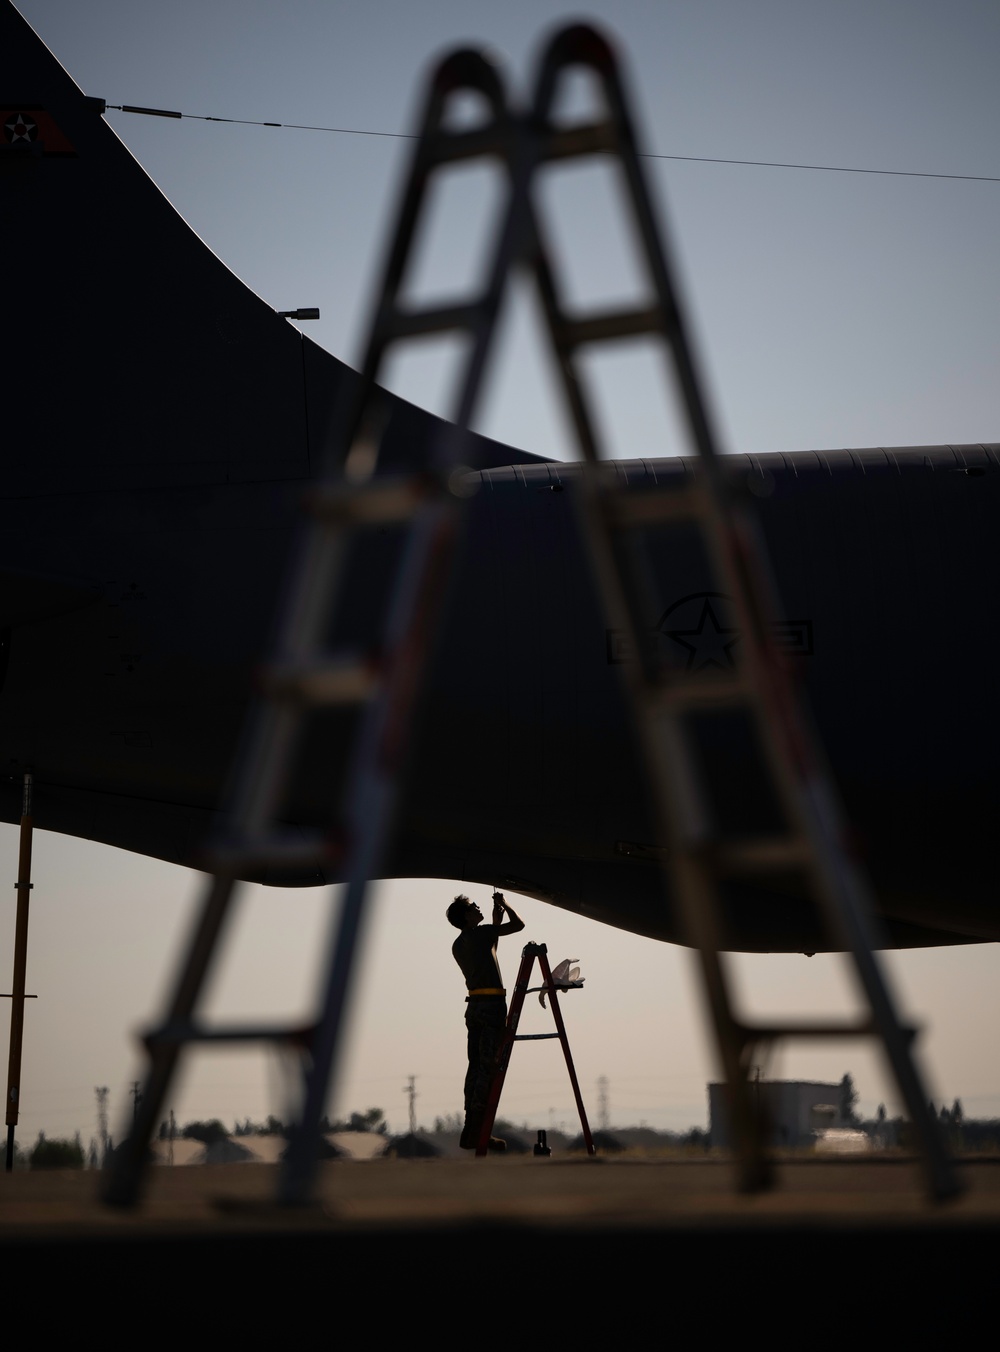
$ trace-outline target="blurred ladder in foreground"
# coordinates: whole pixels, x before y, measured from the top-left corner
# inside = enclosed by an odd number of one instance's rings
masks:
[[[496,68],[476,51],[457,51],[440,65],[432,79],[356,395],[337,423],[323,477],[308,502],[310,517],[292,573],[276,646],[235,769],[227,835],[211,851],[212,878],[164,1022],[148,1036],[149,1072],[135,1128],[117,1158],[108,1200],[129,1204],[138,1194],[142,1164],[180,1054],[186,1044],[272,1040],[303,1053],[304,1099],[285,1162],[280,1197],[294,1203],[308,1197],[317,1155],[321,1117],[337,1064],[368,881],[377,875],[390,837],[408,745],[419,722],[419,697],[462,530],[462,436],[473,415],[506,282],[515,265],[535,278],[583,460],[579,505],[608,624],[620,630],[640,660],[622,666],[642,745],[670,884],[701,971],[726,1081],[744,1188],[768,1183],[763,1125],[753,1110],[748,1075],[755,1048],[786,1037],[874,1036],[881,1040],[917,1134],[934,1196],[954,1193],[955,1182],[940,1134],[875,955],[872,908],[861,870],[849,855],[832,784],[770,643],[770,588],[750,519],[735,501],[715,441],[639,159],[614,53],[599,33],[579,24],[556,34],[543,55],[533,105],[524,115],[510,113]],[[205,1027],[194,1016],[238,878],[270,864],[318,864],[337,860],[347,884],[314,1021],[304,1028]],[[850,955],[871,1015],[859,1023],[750,1025],[735,1015],[720,953],[725,941],[720,890],[726,878],[790,874],[807,878],[835,945]],[[574,317],[564,307],[529,190],[545,164],[594,155],[613,158],[621,169],[653,300],[643,307]],[[578,355],[593,343],[655,335],[666,342],[699,472],[692,486],[673,492],[623,493],[605,473]],[[741,637],[739,666],[733,672],[676,678],[642,649],[643,578],[636,547],[640,529],[693,523],[705,543],[720,589],[732,597]],[[508,201],[484,288],[469,300],[420,311],[399,300],[428,186],[435,173],[453,163],[498,159],[509,174]],[[375,477],[384,415],[376,378],[388,348],[401,342],[444,332],[468,339],[451,425],[443,431],[428,472],[400,478]],[[785,827],[773,837],[722,838],[705,788],[693,723],[742,710],[756,728],[759,755],[783,809]],[[303,842],[276,827],[299,747],[317,712],[348,703],[358,709],[358,724],[342,807],[328,835]],[[406,538],[380,645],[369,653],[330,652],[325,643],[350,537],[388,522],[403,523]],[[560,79],[572,67],[596,75],[605,104],[604,116],[586,125],[558,126],[552,116]],[[448,104],[471,91],[485,100],[489,115],[472,129],[448,129]]]

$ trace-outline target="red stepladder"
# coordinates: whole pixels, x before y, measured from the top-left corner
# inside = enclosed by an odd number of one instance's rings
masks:
[[[546,944],[528,943],[522,951],[522,958],[507,1018],[505,1033],[498,1055],[476,1150],[476,1157],[486,1156],[514,1044],[519,1041],[559,1039],[561,1044],[580,1119],[587,1155],[594,1156],[596,1151],[586,1115],[558,999],[559,987],[554,981],[547,957]],[[520,1035],[517,1031],[525,995],[538,992],[547,993],[557,1032]],[[528,987],[536,957],[541,971],[542,986]]]

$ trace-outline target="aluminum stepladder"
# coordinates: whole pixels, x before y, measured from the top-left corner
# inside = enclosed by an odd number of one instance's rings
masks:
[[[934,1192],[944,1196],[955,1188],[943,1146],[876,961],[863,883],[843,850],[832,793],[768,646],[767,611],[750,530],[730,499],[642,175],[613,53],[598,33],[578,25],[557,35],[545,53],[533,108],[522,118],[509,114],[497,73],[479,52],[461,51],[448,58],[434,74],[355,399],[341,414],[292,573],[262,697],[251,713],[235,769],[226,832],[211,851],[212,876],[163,1021],[146,1039],[151,1063],[133,1132],[117,1154],[107,1199],[122,1205],[136,1200],[146,1152],[182,1049],[188,1043],[271,1041],[304,1051],[304,1098],[285,1163],[279,1195],[290,1204],[307,1198],[315,1168],[320,1119],[337,1062],[368,880],[376,875],[390,833],[427,655],[432,646],[462,525],[461,436],[472,416],[507,275],[517,262],[526,265],[536,279],[586,468],[580,494],[582,513],[608,621],[636,640],[639,590],[615,545],[635,525],[684,519],[702,524],[719,574],[732,594],[745,641],[737,680],[669,683],[643,662],[624,669],[644,748],[663,842],[670,845],[670,878],[700,963],[730,1094],[746,1187],[761,1186],[767,1178],[761,1131],[749,1098],[748,1065],[754,1046],[785,1036],[881,1035],[923,1147]],[[809,870],[833,931],[852,954],[873,1016],[864,1024],[751,1028],[734,1016],[722,968],[716,893],[720,871]],[[304,1028],[207,1027],[196,1021],[196,1010],[239,877],[267,864],[328,864],[333,858],[347,883],[315,1021]],[[668,341],[702,471],[697,486],[683,494],[630,497],[609,490],[597,469],[600,451],[574,357],[586,344],[655,333]],[[573,318],[565,313],[528,192],[536,170],[548,160],[610,153],[621,163],[649,269],[654,302],[641,309]],[[469,302],[415,312],[400,304],[400,292],[427,183],[434,172],[453,162],[496,157],[510,170],[509,205],[484,290]],[[686,711],[735,705],[753,707],[777,785],[788,805],[789,833],[779,840],[735,843],[715,840],[683,724]],[[470,340],[450,431],[443,434],[428,472],[401,479],[377,478],[381,394],[375,383],[384,353],[395,342],[442,332],[464,333]],[[310,712],[353,703],[361,713],[339,819],[326,837],[302,840],[279,829],[281,802]],[[390,521],[406,523],[406,543],[380,645],[375,652],[344,654],[323,642],[350,534]],[[558,76],[573,65],[596,73],[607,101],[607,117],[591,125],[559,129],[550,120]],[[444,119],[451,96],[471,89],[486,99],[488,120],[470,131],[448,131]]]
[[[508,1013],[504,1036],[497,1054],[497,1063],[492,1079],[476,1151],[477,1158],[487,1155],[489,1143],[504,1085],[514,1043],[519,1041],[560,1040],[581,1124],[587,1154],[592,1156],[596,1153],[575,1071],[558,997],[558,988],[553,979],[548,961],[546,944],[527,943],[522,952],[522,959]],[[517,1031],[526,994],[547,992],[556,1029],[556,1033],[520,1034]],[[541,972],[542,986],[531,988],[529,983],[536,958]]]

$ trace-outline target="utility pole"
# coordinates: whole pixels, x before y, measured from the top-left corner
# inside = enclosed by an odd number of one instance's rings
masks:
[[[105,1087],[95,1087],[97,1107],[98,1132],[100,1143],[100,1168],[107,1168],[109,1149],[108,1114],[108,1101],[109,1089]]]
[[[29,771],[24,773],[19,846],[18,877],[15,887],[17,895],[13,976],[6,1109],[7,1141],[6,1148],[6,1171],[11,1172],[13,1167],[16,1126],[19,1118],[24,1011],[25,991],[28,925],[32,843],[32,798],[33,776]]]
[[[608,1094],[609,1082],[607,1076],[603,1075],[598,1078],[598,1118],[600,1129],[606,1132],[610,1129],[609,1100]]]
[[[409,1101],[409,1131],[411,1135],[415,1134],[417,1129],[415,1106],[415,1101],[417,1096],[415,1088],[415,1076],[412,1075],[408,1077],[408,1085],[404,1088],[404,1092],[407,1096]]]
[[[133,1127],[135,1126],[140,1104],[142,1100],[141,1084],[140,1081],[134,1081],[130,1092],[133,1099]]]

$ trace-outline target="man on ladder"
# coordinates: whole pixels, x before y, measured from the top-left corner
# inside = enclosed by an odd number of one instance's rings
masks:
[[[500,892],[494,892],[492,924],[484,925],[482,910],[465,895],[457,896],[446,911],[448,920],[461,931],[453,945],[452,952],[462,971],[468,989],[466,1019],[468,1034],[468,1069],[465,1081],[465,1122],[460,1142],[461,1148],[475,1151],[507,1019],[506,992],[502,984],[496,949],[499,938],[520,932],[525,925]],[[503,1151],[507,1142],[491,1136],[489,1149]],[[508,922],[502,923],[505,912]]]

